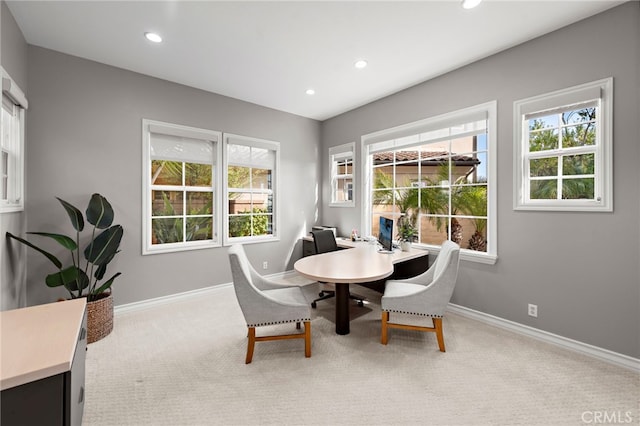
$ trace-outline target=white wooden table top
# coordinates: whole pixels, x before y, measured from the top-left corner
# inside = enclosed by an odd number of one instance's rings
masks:
[[[339,245],[353,247],[353,248],[309,256],[298,260],[294,265],[294,269],[303,276],[319,281],[335,283],[358,283],[374,281],[385,278],[393,273],[394,264],[419,257],[428,255],[428,251],[414,248],[408,252],[404,252],[398,249],[391,254],[379,252],[377,245],[365,242],[338,241]]]
[[[0,391],[62,373],[70,370],[86,306],[86,298],[82,298],[0,312]]]

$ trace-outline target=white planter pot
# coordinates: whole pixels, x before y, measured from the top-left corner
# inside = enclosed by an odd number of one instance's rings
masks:
[[[413,244],[409,241],[403,241],[401,242],[400,243],[400,247],[402,251],[407,252],[411,250],[411,244]]]

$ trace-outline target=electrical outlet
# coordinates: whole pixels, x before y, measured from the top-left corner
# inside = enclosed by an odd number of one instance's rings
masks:
[[[528,304],[528,315],[533,317],[537,317],[538,315],[538,309],[537,305],[532,304]]]
[[[262,265],[263,270],[269,269],[268,268],[268,262],[266,261],[264,261]]]

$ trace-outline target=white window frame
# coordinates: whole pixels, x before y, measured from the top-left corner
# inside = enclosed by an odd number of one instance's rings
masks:
[[[221,183],[222,179],[222,136],[221,132],[146,119],[142,119],[142,128],[143,153],[142,176],[143,197],[142,220],[143,225],[142,234],[143,241],[142,248],[143,255],[220,247],[222,243],[221,235],[222,213]],[[213,174],[212,178],[213,182],[212,188],[214,205],[213,210],[213,219],[212,240],[203,240],[161,244],[152,244],[152,204],[151,193],[152,189],[151,180],[151,133],[165,134],[170,136],[181,137],[214,143]]]
[[[613,77],[596,81],[524,99],[514,102],[514,138],[515,142],[514,157],[514,210],[570,211],[613,212],[613,160],[612,156],[613,92]],[[581,154],[584,153],[595,153],[594,199],[530,199],[530,181],[529,160],[540,157],[548,158],[557,156],[559,163],[564,154]],[[529,152],[529,139],[528,120],[533,117],[553,114],[590,104],[596,106],[596,142],[594,146],[569,148],[558,147],[558,149],[532,153]],[[561,170],[559,173],[559,185],[562,181]]]
[[[274,242],[280,240],[280,193],[279,189],[280,181],[280,142],[226,133],[223,136],[224,145],[223,166],[223,215],[224,219],[223,228],[223,242],[225,246],[237,243],[251,243]],[[275,163],[272,175],[272,185],[271,192],[273,196],[272,229],[272,234],[268,235],[263,235],[239,237],[229,237],[229,198],[228,175],[229,160],[228,145],[240,145],[270,150],[274,152],[274,159]]]
[[[25,120],[28,103],[24,94],[15,82],[1,66],[2,90],[3,105],[0,120],[1,137],[0,144],[0,186],[0,213],[7,213],[24,211],[25,186],[24,179],[25,169],[24,165],[25,143]]]
[[[355,171],[356,161],[355,142],[349,143],[329,148],[329,159],[331,191],[331,200],[329,204],[330,207],[355,207],[355,190],[356,186]],[[351,199],[341,201],[337,199],[338,181],[347,179],[351,178]],[[338,162],[342,161],[350,159],[352,164],[352,174],[338,174]],[[344,191],[348,191],[346,185]]]
[[[363,162],[362,173],[362,185],[363,203],[361,222],[362,235],[371,235],[371,201],[372,169],[371,165],[369,147],[376,143],[389,141],[389,149],[396,149],[401,146],[414,146],[422,144],[420,137],[421,133],[434,132],[475,120],[486,119],[487,147],[487,186],[488,190],[487,203],[487,252],[479,252],[471,250],[461,249],[461,259],[480,263],[493,264],[497,261],[498,256],[497,237],[497,194],[498,190],[497,177],[497,101],[491,101],[485,103],[384,130],[362,136],[361,145]],[[420,244],[435,253],[439,252],[440,246]]]

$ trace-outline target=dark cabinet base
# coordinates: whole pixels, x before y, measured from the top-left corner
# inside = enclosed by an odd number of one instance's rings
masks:
[[[0,426],[41,426],[46,425],[81,426],[84,406],[85,362],[87,344],[86,335],[86,312],[85,312],[72,363],[71,370],[42,379],[30,382],[4,390],[0,393]]]
[[[64,424],[64,407],[63,400],[65,384],[64,373],[32,382],[2,391],[1,397],[1,422],[2,426],[17,425],[25,426],[58,425]]]

